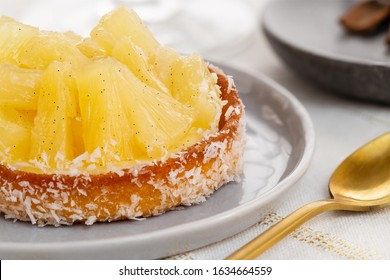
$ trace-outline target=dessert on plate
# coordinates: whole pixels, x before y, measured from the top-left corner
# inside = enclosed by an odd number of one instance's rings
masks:
[[[77,222],[88,224],[128,219],[137,219],[161,214],[169,210],[202,202],[217,189],[228,182],[239,180],[242,170],[242,161],[245,142],[245,117],[244,108],[232,79],[217,68],[206,63],[199,54],[183,55],[159,44],[134,11],[119,7],[101,18],[97,26],[90,32],[90,38],[84,38],[72,32],[61,33],[41,30],[4,16],[0,19],[0,210],[6,218],[27,221],[40,225],[70,225]]]

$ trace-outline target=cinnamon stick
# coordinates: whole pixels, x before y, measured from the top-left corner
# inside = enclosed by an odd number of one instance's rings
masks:
[[[354,6],[343,15],[341,19],[341,22],[344,27],[351,32],[362,33],[368,33],[373,31],[377,29],[390,15],[390,7],[382,4],[375,1],[365,1],[358,4]]]
[[[390,25],[387,32],[386,42],[388,42],[386,43],[390,45]]]

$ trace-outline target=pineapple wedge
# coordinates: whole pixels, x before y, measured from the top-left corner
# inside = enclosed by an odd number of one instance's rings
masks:
[[[111,55],[115,44],[117,42],[124,37],[129,37],[135,45],[144,50],[147,56],[153,55],[159,47],[159,44],[152,34],[139,17],[133,10],[129,10],[124,7],[119,7],[101,18],[98,25],[90,32],[91,39],[98,43],[106,50],[108,55]]]
[[[2,159],[0,161],[6,160],[10,163],[17,161],[28,161],[31,130],[34,116],[35,115],[33,111],[29,111],[19,110],[13,108],[6,105],[0,105],[0,154],[2,155]]]
[[[27,129],[31,130],[33,123],[35,117],[36,111],[30,110],[25,110],[15,109],[14,107],[6,105],[0,105],[0,119],[1,119],[14,123]]]
[[[29,153],[30,135],[30,129],[14,122],[8,121],[0,117],[0,153],[1,157],[0,161],[3,165],[5,160],[6,163],[11,163],[15,161],[27,161]]]
[[[74,158],[71,119],[76,117],[77,111],[77,106],[75,92],[75,87],[72,74],[72,65],[69,63],[64,63],[55,61],[50,64],[48,68],[44,71],[42,78],[37,88],[38,97],[37,112],[32,130],[30,158],[35,159],[51,167],[55,167],[67,160],[71,160]]]
[[[171,95],[173,84],[173,72],[176,65],[180,61],[181,57],[179,53],[169,47],[165,47],[161,46],[154,55],[150,58],[150,64],[153,65],[153,70],[155,74],[168,90]]]
[[[21,23],[16,21],[11,18],[7,17],[0,17],[0,63],[10,63],[18,65],[19,61],[18,56],[19,56],[18,51],[23,44],[31,38],[38,35],[39,31],[37,28],[27,25]]]
[[[120,160],[130,160],[146,158],[155,159],[167,155],[168,149],[183,137],[188,131],[192,123],[191,111],[170,96],[159,92],[139,81],[127,67],[113,58],[104,58],[95,61],[84,68],[77,76],[81,114],[83,122],[84,140],[87,152],[92,152],[97,148],[111,146],[115,147],[115,154],[119,155]],[[93,80],[93,85],[89,82]]]
[[[96,60],[89,64],[79,71],[76,77],[79,94],[79,101],[82,123],[81,123],[86,152],[93,154],[97,148],[99,154],[103,154],[100,164],[104,165],[111,161],[116,162],[121,161],[130,161],[134,159],[133,149],[133,127],[129,125],[130,121],[128,111],[123,99],[123,94],[128,94],[127,89],[123,88],[123,77],[119,71],[123,71],[124,67],[110,58],[105,59]]]
[[[101,56],[105,56],[106,55],[106,51],[97,43],[89,38],[85,38],[75,46],[87,57],[90,58]]]
[[[18,66],[11,64],[0,64],[0,105],[6,105],[11,106],[14,108],[26,110],[36,110],[37,104],[37,95],[35,91],[35,87],[42,74],[42,71],[29,69],[19,68]]]
[[[148,61],[153,57],[160,47],[159,43],[155,39],[151,32],[142,22],[136,13],[123,7],[120,7],[102,18],[97,26],[92,30],[91,35],[92,40],[100,44],[105,49],[106,53],[110,55],[126,65],[140,80],[149,86],[157,90],[168,94],[168,89],[155,74],[153,70],[153,65]]]
[[[80,67],[88,61],[88,58],[78,49],[73,40],[66,35],[58,32],[40,32],[39,36],[34,36],[28,39],[18,50],[18,63],[23,67],[35,69],[46,69],[51,62],[55,61],[72,63],[76,67]]]
[[[168,94],[169,90],[164,84],[157,76],[153,70],[153,65],[148,62],[149,58],[143,49],[134,44],[130,37],[122,37],[114,46],[112,52],[112,56],[118,60],[126,65],[133,73],[136,77],[147,85],[153,88],[158,91]]]
[[[198,54],[192,54],[194,55],[183,57],[176,61],[173,65],[171,85],[172,84],[171,92],[174,98],[194,109],[194,126],[210,130],[218,129],[218,124],[220,117],[223,104],[220,97],[221,93],[219,88],[216,83],[216,77],[212,75],[202,57]]]
[[[81,53],[85,55],[86,57],[91,58],[98,56],[102,56],[107,55],[105,51],[97,42],[93,41],[89,38],[84,38],[81,36],[73,32],[69,31],[64,33],[63,33],[69,40],[73,42],[76,47],[81,51]]]

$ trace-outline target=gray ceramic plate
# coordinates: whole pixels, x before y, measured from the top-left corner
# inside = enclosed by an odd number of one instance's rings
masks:
[[[252,74],[227,66],[220,66],[227,73],[233,76],[243,101],[246,106],[248,141],[245,156],[245,169],[242,183],[231,183],[223,187],[211,196],[205,203],[185,208],[141,221],[126,221],[89,226],[81,225],[66,226],[57,228],[51,227],[38,228],[28,223],[14,222],[0,218],[0,259],[147,259],[160,258],[195,249],[233,235],[256,223],[260,217],[261,210],[285,193],[303,174],[308,166],[314,147],[314,132],[311,121],[306,111],[293,95],[269,79],[258,74]]]
[[[315,82],[343,95],[361,99],[390,104],[390,47],[385,43],[386,31],[379,32],[370,36],[359,36],[350,34],[344,30],[340,24],[340,17],[358,1],[351,0],[272,0],[263,13],[263,27],[268,38],[277,54],[295,71]]]

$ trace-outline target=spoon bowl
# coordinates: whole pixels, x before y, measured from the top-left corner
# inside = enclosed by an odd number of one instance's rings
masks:
[[[345,159],[334,172],[330,179],[329,187],[332,197],[337,200],[342,200],[355,201],[373,207],[383,207],[390,204],[390,132],[375,139],[362,147]]]
[[[252,259],[256,257],[296,229],[308,220],[321,213],[332,210],[365,211],[385,207],[390,205],[390,131],[369,142],[357,150],[348,157],[336,168],[331,177],[329,183],[329,190],[332,198],[325,200],[315,201],[304,206],[295,211],[229,256],[225,259]]]

